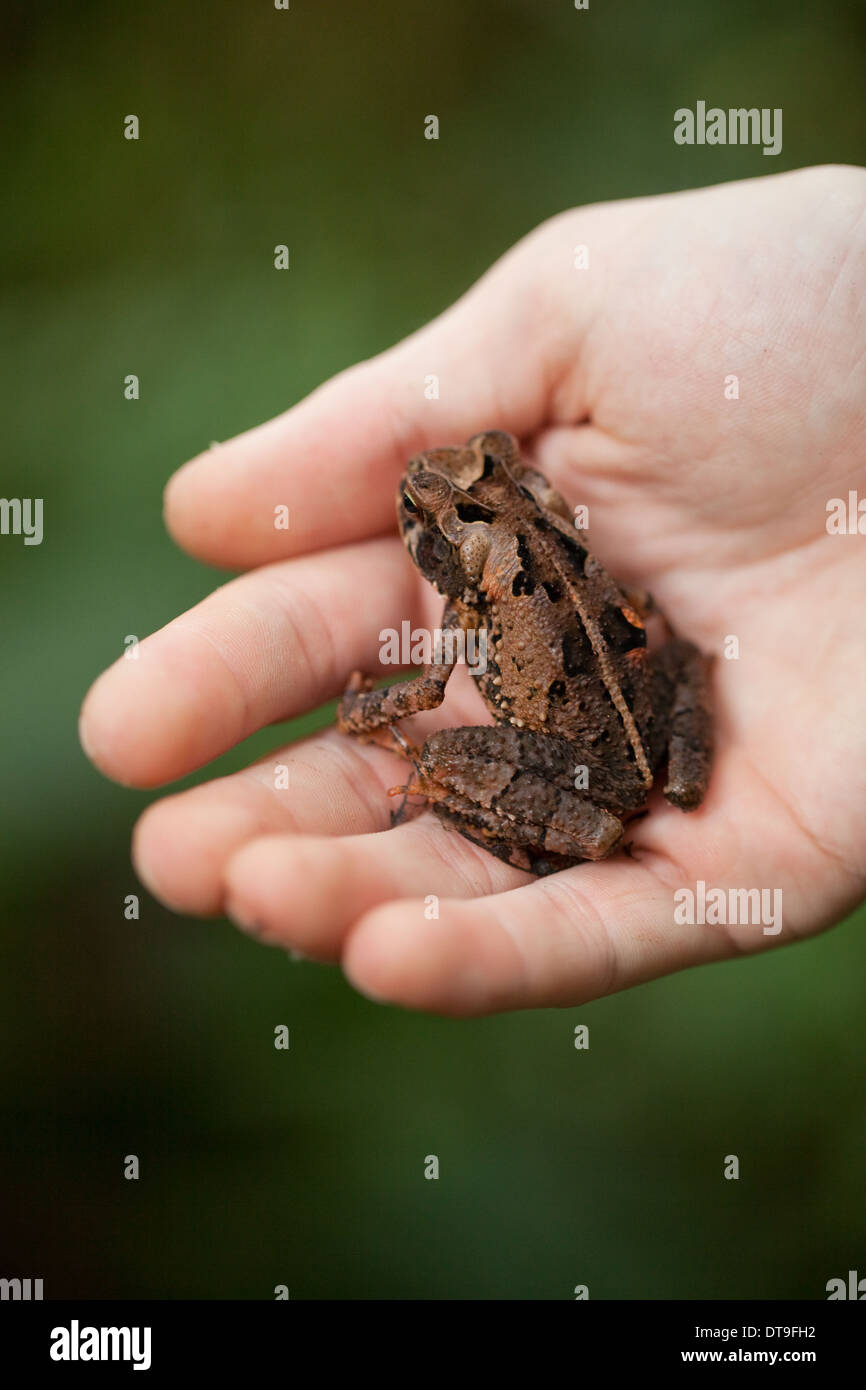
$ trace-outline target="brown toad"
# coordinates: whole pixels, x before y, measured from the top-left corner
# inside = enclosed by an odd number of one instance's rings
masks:
[[[434,734],[416,751],[390,729],[399,719],[440,705],[455,661],[448,651],[412,680],[376,691],[356,672],[341,702],[337,723],[343,731],[398,747],[413,761],[417,776],[409,791],[425,796],[442,820],[512,865],[541,875],[611,854],[623,838],[624,818],[643,808],[660,765],[667,759],[666,799],[686,811],[701,803],[708,784],[712,742],[707,660],[693,644],[670,634],[658,651],[649,651],[643,619],[651,609],[649,601],[626,595],[587,549],[585,535],[574,528],[567,505],[540,474],[522,463],[515,439],[501,431],[476,434],[464,447],[435,449],[412,458],[400,485],[397,507],[400,530],[414,564],[446,599],[442,629],[475,631],[487,652],[486,668],[472,673],[495,725],[446,729]]]

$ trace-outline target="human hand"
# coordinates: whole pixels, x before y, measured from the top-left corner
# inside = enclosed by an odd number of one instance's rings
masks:
[[[508,429],[567,501],[589,505],[592,549],[620,583],[648,587],[679,631],[710,653],[737,637],[740,659],[715,662],[716,759],[705,804],[688,816],[667,805],[657,790],[634,834],[636,859],[620,856],[534,881],[444,827],[429,813],[390,830],[388,789],[406,770],[385,751],[327,730],[239,772],[155,803],[138,822],[133,853],[140,877],[158,898],[186,914],[231,913],[263,939],[341,964],[361,991],[402,1005],[456,1014],[578,1003],[675,970],[790,941],[837,922],[864,894],[866,735],[861,714],[866,672],[862,537],[826,534],[826,501],[865,486],[862,339],[866,174],[832,166],[678,195],[581,208],[548,221],[512,250],[452,309],[395,348],[340,375],[284,415],[190,462],[167,485],[166,521],[176,541],[203,561],[249,571],[140,644],[138,662],[119,661],[91,688],[82,713],[82,744],[106,775],[139,787],[158,786],[203,765],[260,727],[300,714],[341,693],[350,670],[376,670],[381,628],[437,627],[443,602],[419,577],[394,533],[394,488],[410,454],[491,428]],[[783,931],[770,937],[757,925],[677,925],[673,893],[696,884],[783,890]],[[414,729],[489,721],[476,691],[456,673],[438,719],[420,717]],[[291,506],[292,530],[274,530],[274,506]],[[288,764],[290,791],[274,789],[274,763]],[[424,398],[424,378],[439,376],[440,399]],[[424,898],[440,897],[438,920],[425,918]],[[574,268],[575,246],[588,247],[588,269]],[[740,399],[725,398],[725,379],[737,375]]]

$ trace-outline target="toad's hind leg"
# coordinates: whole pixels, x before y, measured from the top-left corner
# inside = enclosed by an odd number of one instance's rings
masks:
[[[427,797],[441,820],[517,867],[542,874],[588,860],[599,860],[612,852],[622,837],[623,825],[618,816],[591,801],[585,792],[575,790],[560,744],[574,758],[575,749],[561,741],[524,730],[486,727],[441,730],[429,738],[421,752],[417,790]]]
[[[667,723],[656,730],[653,752],[659,759],[664,756],[664,744],[667,748],[668,772],[663,794],[668,801],[685,811],[693,810],[703,801],[709,781],[713,744],[710,681],[711,658],[706,657],[691,642],[674,637],[655,655],[653,677],[653,708],[671,710]]]
[[[502,836],[502,826],[493,812],[482,810],[468,801],[462,809],[439,801],[434,807],[434,812],[440,821],[500,859],[514,867],[543,876],[585,861],[581,856],[556,854],[540,850],[537,843],[525,846]]]

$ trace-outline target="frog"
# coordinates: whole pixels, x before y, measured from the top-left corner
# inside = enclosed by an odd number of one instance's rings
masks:
[[[522,455],[517,439],[506,430],[490,429],[474,434],[464,445],[429,449],[410,458],[397,490],[397,525],[412,563],[445,599],[441,635],[474,634],[485,659],[468,668],[493,723],[438,730],[416,747],[399,726],[406,717],[441,706],[461,645],[442,641],[418,676],[381,688],[360,671],[352,673],[338,709],[338,727],[347,735],[387,746],[412,763],[414,775],[406,787],[448,827],[518,869],[540,876],[607,858],[624,846],[625,827],[643,813],[662,765],[666,765],[663,797],[684,813],[696,810],[706,798],[712,761],[711,658],[675,631],[647,593],[621,587],[591,552],[587,530],[577,527],[566,501]],[[657,613],[663,634],[661,642],[648,645],[648,620]]]

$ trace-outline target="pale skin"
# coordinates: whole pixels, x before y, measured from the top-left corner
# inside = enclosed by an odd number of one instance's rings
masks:
[[[120,660],[93,685],[82,710],[82,744],[104,774],[134,787],[159,787],[205,764],[256,730],[339,697],[352,670],[378,671],[381,629],[438,626],[443,602],[417,574],[394,530],[394,490],[409,455],[495,427],[510,431],[569,503],[588,505],[590,546],[621,583],[648,588],[682,634],[715,655],[717,754],[707,800],[685,815],[653,794],[650,813],[629,831],[635,853],[534,880],[442,826],[429,812],[391,828],[388,788],[407,779],[406,766],[385,750],[329,731],[277,751],[250,768],[154,803],[135,827],[134,863],[148,890],[179,913],[230,916],[260,939],[341,966],[360,992],[407,1007],[457,1015],[580,1003],[691,966],[790,943],[838,922],[866,893],[866,604],[866,535],[827,535],[827,500],[866,492],[863,325],[866,255],[866,173],[829,166],[683,194],[576,209],[545,223],[510,252],[448,312],[394,348],[341,374],[280,417],[192,460],[167,484],[165,522],[178,545],[207,563],[246,571],[142,643],[138,662]],[[783,931],[771,937],[758,926],[676,925],[673,894],[702,878],[709,886],[783,889]],[[404,725],[415,741],[438,725],[488,722],[477,693],[458,671],[441,710]],[[274,529],[274,507],[291,506],[291,530]],[[290,791],[274,789],[275,764],[289,765]],[[439,376],[439,400],[424,399],[424,380]],[[739,400],[724,396],[729,375],[739,377]],[[576,246],[588,247],[588,268],[574,268]]]

